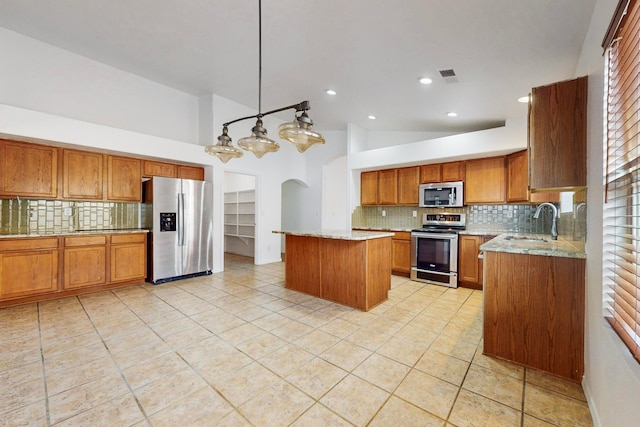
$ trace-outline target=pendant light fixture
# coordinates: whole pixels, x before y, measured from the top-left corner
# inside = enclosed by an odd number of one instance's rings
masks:
[[[258,105],[258,114],[244,117],[224,123],[223,132],[218,138],[218,144],[205,147],[205,153],[216,156],[224,163],[233,158],[241,157],[243,152],[231,144],[232,140],[228,134],[228,126],[233,123],[253,118],[257,119],[251,135],[238,141],[238,146],[244,150],[252,152],[257,158],[261,158],[264,154],[277,151],[279,147],[278,143],[268,138],[267,131],[264,127],[262,119],[264,116],[291,109],[295,109],[299,116],[295,116],[292,122],[285,123],[279,126],[279,137],[293,143],[299,152],[303,152],[313,144],[324,144],[325,141],[321,134],[312,129],[313,123],[306,112],[310,109],[309,101],[305,101],[285,107],[262,113],[261,91],[262,71],[262,13],[261,0],[258,0],[259,12],[259,68],[258,72],[259,82]]]

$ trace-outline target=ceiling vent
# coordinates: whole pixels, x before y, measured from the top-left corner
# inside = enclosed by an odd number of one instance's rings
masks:
[[[459,82],[459,81],[454,70],[452,69],[440,69],[439,72],[441,76],[445,81],[447,83],[455,83]]]

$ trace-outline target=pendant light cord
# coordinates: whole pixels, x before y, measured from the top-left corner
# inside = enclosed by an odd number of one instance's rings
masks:
[[[258,109],[259,117],[261,117],[261,89],[262,67],[262,26],[261,19],[262,15],[261,0],[259,0],[259,84]]]

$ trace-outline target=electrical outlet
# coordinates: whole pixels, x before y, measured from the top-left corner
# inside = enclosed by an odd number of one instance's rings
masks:
[[[381,213],[382,217],[386,217],[386,210],[382,210]]]
[[[63,215],[67,217],[71,216],[72,214],[72,209],[69,207],[63,209]]]
[[[417,216],[417,211],[415,210],[413,212],[412,210],[412,215],[415,219]]]
[[[513,211],[509,210],[507,212],[507,218],[513,218]]]

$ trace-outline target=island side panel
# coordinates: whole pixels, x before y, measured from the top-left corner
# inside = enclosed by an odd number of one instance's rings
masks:
[[[365,290],[366,284],[365,268],[366,264],[366,241],[355,241],[335,239],[322,239],[320,243],[321,293],[323,298],[355,308],[362,310],[366,310]]]
[[[320,285],[320,254],[319,245],[321,238],[313,237],[286,235],[285,287],[294,290],[302,292],[319,297],[321,296]]]
[[[580,381],[584,370],[584,259],[515,254],[496,252],[485,252],[484,325],[484,353],[550,372],[575,381]]]
[[[392,237],[385,238],[372,239],[367,241],[367,262],[365,274],[366,274],[366,287],[367,291],[366,298],[366,311],[372,308],[388,299],[388,292],[391,286],[392,262]]]

